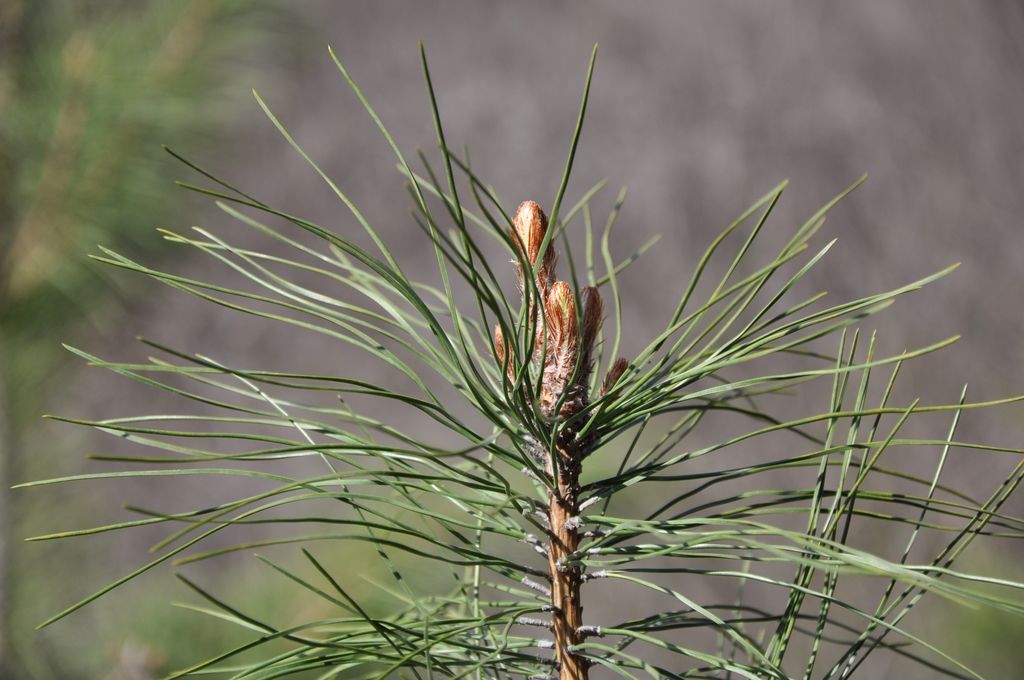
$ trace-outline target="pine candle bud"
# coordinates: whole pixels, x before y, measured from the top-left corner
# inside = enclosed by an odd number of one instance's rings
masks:
[[[523,258],[532,268],[536,268],[541,246],[547,233],[548,223],[547,216],[535,201],[525,201],[518,207],[513,219],[512,239]],[[553,247],[549,244],[537,273],[536,283],[543,299],[553,280],[557,256]],[[524,275],[520,261],[514,261],[521,290],[524,288]]]
[[[577,296],[567,282],[553,280],[557,256],[555,249],[550,243],[542,257],[540,251],[549,227],[547,217],[535,201],[523,201],[514,214],[511,236],[519,256],[514,263],[520,290],[527,297],[524,268],[528,265],[536,270],[537,301],[528,300],[531,313],[537,315],[537,324],[533,341],[533,361],[540,365],[542,372],[540,391],[540,409],[545,417],[570,417],[586,407],[589,397],[589,386],[597,340],[603,320],[603,301],[596,287],[584,287]],[[494,327],[494,350],[500,367],[513,379],[516,371],[500,327]],[[625,360],[619,360],[612,367],[604,382],[605,392],[615,383],[627,367]]]

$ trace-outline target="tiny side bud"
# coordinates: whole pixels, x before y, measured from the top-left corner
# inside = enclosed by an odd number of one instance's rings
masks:
[[[603,301],[596,287],[586,287],[581,291],[582,317],[583,324],[582,337],[582,342],[584,355],[589,358],[592,354],[598,333],[601,327],[603,319]]]
[[[608,371],[605,378],[602,389],[602,395],[608,393],[615,385],[629,366],[629,362],[625,358],[619,357],[612,365]]]

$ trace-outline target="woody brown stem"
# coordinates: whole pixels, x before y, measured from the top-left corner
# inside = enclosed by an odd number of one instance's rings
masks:
[[[579,476],[583,451],[562,447],[558,451],[558,472],[556,489],[549,493],[548,519],[551,539],[548,548],[549,571],[551,579],[551,601],[554,608],[553,626],[556,660],[558,664],[560,680],[587,680],[589,663],[583,658],[572,653],[569,647],[583,643],[583,636],[580,631],[583,624],[581,595],[582,573],[581,568],[567,564],[569,557],[577,550],[579,543],[578,516],[579,506]]]

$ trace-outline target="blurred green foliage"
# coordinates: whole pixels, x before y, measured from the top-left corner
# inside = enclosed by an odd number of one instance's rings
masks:
[[[152,228],[178,197],[168,190],[173,166],[159,148],[159,141],[193,139],[201,135],[214,139],[227,117],[224,96],[210,96],[223,72],[212,65],[240,52],[258,36],[253,22],[254,4],[230,0],[123,3],[47,1],[5,5],[4,70],[0,92],[3,186],[2,314],[0,321],[20,361],[6,363],[14,386],[30,384],[47,371],[55,343],[36,342],[43,335],[94,307],[92,295],[109,288],[96,267],[84,266],[82,254],[101,242],[117,241],[134,245],[155,241]],[[33,408],[23,404],[15,416],[22,417]]]
[[[171,663],[165,648],[202,646],[204,629],[149,614],[158,605],[166,605],[166,592],[140,590],[130,611],[102,625],[125,626],[127,620],[160,622],[135,628],[138,649],[100,648],[58,634],[43,640],[33,629],[40,616],[67,596],[46,580],[62,569],[38,569],[39,561],[69,560],[70,550],[25,549],[21,540],[36,518],[54,513],[34,499],[5,492],[11,482],[51,470],[62,443],[49,441],[45,451],[28,445],[49,394],[58,386],[50,378],[66,358],[59,344],[74,325],[97,323],[116,301],[131,294],[84,258],[99,242],[138,252],[158,243],[153,227],[168,216],[181,196],[172,189],[177,165],[158,146],[162,142],[214,145],[223,137],[234,102],[221,88],[230,63],[272,38],[279,14],[261,3],[236,0],[76,1],[65,0],[3,0],[0,4],[0,357],[0,487],[0,614],[0,676],[13,678],[142,677]],[[81,563],[65,563],[64,572],[76,580],[89,578]],[[83,500],[69,498],[58,512],[72,515]]]

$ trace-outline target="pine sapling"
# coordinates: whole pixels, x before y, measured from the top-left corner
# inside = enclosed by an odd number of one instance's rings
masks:
[[[559,678],[836,679],[873,671],[864,662],[880,650],[918,668],[978,679],[981,675],[906,624],[924,595],[1022,617],[1021,583],[952,568],[976,537],[1024,537],[1024,521],[1005,509],[1024,477],[1022,449],[960,440],[956,432],[964,410],[1018,402],[1021,398],[953,403],[899,402],[893,389],[904,362],[941,350],[956,338],[886,356],[859,326],[892,303],[951,272],[952,267],[891,290],[828,306],[820,293],[802,297],[800,285],[834,245],[810,246],[828,212],[852,187],[814,213],[776,250],[756,240],[786,188],[784,182],[753,203],[690,264],[693,273],[663,327],[642,350],[618,357],[623,328],[619,277],[654,241],[616,262],[609,238],[625,196],[620,194],[600,235],[593,230],[592,205],[603,184],[582,192],[573,206],[563,209],[589,94],[593,58],[563,174],[548,215],[532,200],[510,212],[468,161],[447,144],[425,55],[423,66],[442,170],[424,154],[415,172],[340,60],[335,64],[391,148],[413,197],[413,219],[436,256],[439,285],[410,279],[375,227],[257,96],[270,121],[351,214],[347,224],[331,229],[274,207],[174,153],[206,183],[184,186],[214,198],[226,217],[276,243],[274,252],[240,246],[204,227],[187,234],[163,229],[165,240],[229,268],[241,283],[209,282],[159,270],[105,249],[97,260],[147,276],[233,313],[339,342],[399,376],[401,389],[346,375],[250,366],[143,340],[161,355],[141,364],[110,361],[73,348],[87,362],[178,396],[195,409],[72,422],[88,425],[149,452],[98,456],[135,467],[28,483],[32,486],[97,479],[147,477],[168,487],[198,477],[233,476],[259,486],[195,507],[131,508],[139,517],[37,537],[41,540],[151,526],[169,527],[153,558],[41,624],[48,626],[138,575],[172,561],[180,567],[257,549],[277,588],[291,588],[320,607],[280,613],[274,621],[201,586],[202,571],[179,577],[207,605],[196,609],[241,628],[252,640],[174,673],[237,678]],[[943,476],[953,454],[980,455],[994,468],[1009,457],[1006,475],[987,498],[974,499]],[[799,416],[777,408],[776,394],[815,389],[826,395],[821,408]],[[918,414],[949,417],[943,435],[911,437],[905,423]],[[506,295],[510,278],[484,254],[493,241],[511,257],[519,295]],[[432,424],[444,436],[427,439],[402,427],[408,412]],[[886,467],[896,449],[915,454],[912,472]],[[730,425],[716,437],[691,437],[719,415]],[[391,606],[367,606],[364,577]],[[601,604],[583,598],[596,578],[604,585]],[[572,241],[582,222],[585,257],[573,257]],[[899,547],[870,544],[859,539],[895,535]],[[568,280],[558,280],[556,242],[568,266]],[[639,612],[638,591],[654,597],[654,610]],[[731,236],[747,233],[718,271]],[[349,549],[368,542],[374,553],[366,559]],[[456,305],[458,292],[471,292],[472,307]],[[362,230],[373,246],[359,246],[352,230]],[[233,538],[254,527],[267,533]]]

